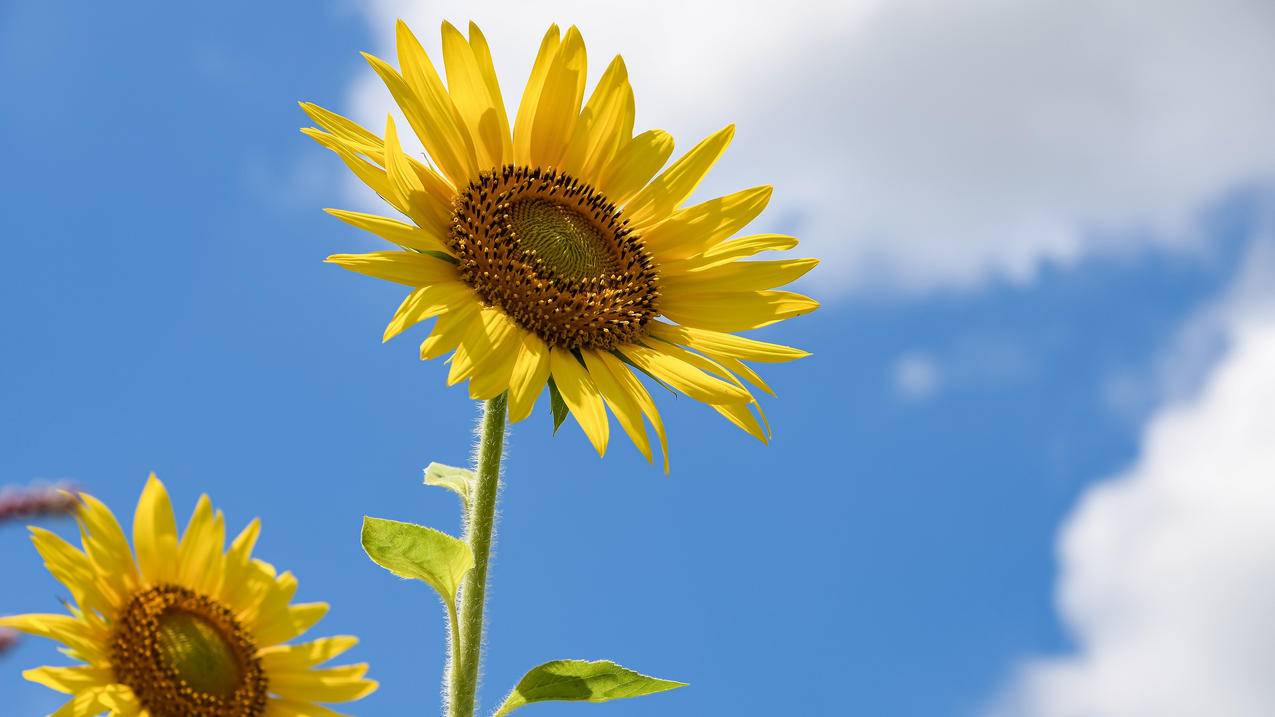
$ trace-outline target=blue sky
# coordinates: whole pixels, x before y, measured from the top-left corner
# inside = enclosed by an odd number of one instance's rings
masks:
[[[810,349],[813,358],[766,371],[779,396],[765,404],[776,435],[772,446],[758,445],[690,400],[664,397],[674,472],[667,478],[622,441],[600,462],[573,423],[552,439],[545,405],[512,433],[491,598],[483,703],[493,707],[525,669],[552,658],[604,658],[693,685],[673,693],[604,705],[533,705],[526,714],[772,714],[979,715],[1005,690],[1024,660],[1076,651],[1075,633],[1057,611],[1059,530],[1087,490],[1138,462],[1145,427],[1168,397],[1155,379],[1193,320],[1232,292],[1264,230],[1265,186],[1221,160],[1207,166],[1215,184],[1198,196],[1179,186],[1146,188],[1155,200],[1086,204],[1085,194],[1057,190],[1074,237],[1033,250],[971,241],[971,254],[910,236],[928,226],[889,215],[853,216],[843,236],[801,181],[765,221],[810,239],[808,253],[833,256],[805,288],[826,300],[823,310],[758,334]],[[463,463],[470,449],[475,408],[460,389],[445,389],[442,363],[421,364],[411,338],[381,345],[379,335],[401,292],[323,264],[322,257],[371,245],[318,210],[357,204],[337,162],[300,135],[299,98],[367,115],[358,50],[382,47],[381,4],[58,4],[0,1],[0,131],[7,146],[0,227],[11,256],[0,289],[7,324],[0,360],[0,482],[73,479],[127,517],[149,470],[167,482],[183,521],[200,492],[209,492],[236,529],[257,515],[265,521],[259,556],[300,576],[300,598],[333,604],[316,634],[353,633],[382,688],[354,710],[361,715],[432,714],[442,665],[442,610],[428,588],[391,578],[364,558],[356,537],[363,513],[458,530],[451,494],[420,485],[427,462]],[[0,613],[56,611],[64,591],[44,573],[19,524],[0,525]],[[20,679],[20,669],[61,660],[50,645],[29,638],[0,659],[0,700],[21,715],[51,712],[58,696]],[[765,115],[751,128],[743,117],[737,147],[762,166],[725,162],[715,188],[766,176]],[[910,395],[896,380],[900,359],[919,356],[938,376],[930,390]],[[997,221],[994,208],[954,225],[952,241]],[[677,106],[669,122],[693,129],[718,122]],[[903,238],[894,250],[873,241],[875,227],[895,227]],[[519,77],[528,58],[497,50],[497,61]],[[540,36],[541,23],[488,33]],[[646,125],[662,126],[659,104],[640,110]],[[833,152],[811,165],[853,162]],[[1115,707],[1091,714],[1141,715]]]

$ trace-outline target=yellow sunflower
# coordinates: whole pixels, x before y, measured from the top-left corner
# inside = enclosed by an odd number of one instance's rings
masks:
[[[551,27],[541,44],[513,123],[508,119],[487,41],[471,22],[468,39],[449,23],[442,24],[443,79],[408,26],[397,23],[398,68],[365,53],[433,161],[426,163],[404,153],[391,116],[383,138],[343,117],[307,102],[301,106],[320,127],[302,131],[339,155],[356,175],[410,222],[350,211],[327,210],[338,218],[390,241],[405,250],[335,255],[328,260],[356,272],[413,287],[385,330],[386,340],[424,319],[438,317],[419,351],[424,360],[451,352],[448,385],[468,380],[471,397],[486,400],[507,392],[510,421],[525,419],[547,383],[552,383],[600,455],[605,452],[609,434],[606,407],[649,461],[652,455],[643,416],[658,434],[667,464],[667,442],[661,419],[636,370],[711,407],[763,442],[769,437],[755,399],[745,383],[771,391],[744,361],[783,362],[809,355],[805,351],[734,335],[812,311],[818,302],[796,293],[774,289],[805,275],[818,261],[802,258],[743,261],[762,252],[792,249],[798,240],[774,233],[733,238],[766,207],[772,188],[754,187],[690,206],[682,206],[730,142],[735,128],[727,125],[666,167],[674,146],[671,135],[658,129],[633,135],[634,99],[622,57],[614,58],[585,102],[586,52],[579,30]]]
[[[109,712],[112,717],[340,717],[316,702],[344,702],[360,699],[376,689],[377,683],[363,678],[367,664],[315,668],[357,644],[354,637],[340,635],[298,644],[283,644],[310,629],[328,610],[326,603],[290,604],[298,582],[290,572],[277,574],[272,566],[250,556],[259,532],[259,521],[253,520],[224,552],[225,520],[206,495],[200,498],[183,535],[179,538],[169,497],[162,483],[152,475],[143,490],[132,525],[136,560],[116,518],[103,503],[84,493],[76,516],[81,529],[83,552],[48,530],[32,527],[33,541],[51,573],[68,588],[74,601],[67,614],[31,614],[0,618],[1,625],[63,642],[65,654],[89,664],[69,667],[43,667],[26,671],[25,678],[73,696],[53,717],[85,717]]]

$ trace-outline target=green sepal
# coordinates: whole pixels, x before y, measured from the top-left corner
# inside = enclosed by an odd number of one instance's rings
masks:
[[[404,578],[421,580],[433,587],[451,610],[455,608],[456,593],[465,575],[475,564],[473,553],[466,543],[438,530],[414,524],[365,516],[361,536],[362,545],[371,560],[395,575]]]
[[[546,663],[531,670],[525,675],[492,717],[503,717],[518,708],[534,702],[551,701],[577,701],[600,702],[652,694],[686,686],[686,683],[660,679],[640,674],[609,661],[558,660]]]
[[[473,488],[476,478],[474,472],[468,469],[450,466],[435,462],[431,462],[424,470],[424,483],[428,485],[442,487],[452,491],[460,497],[466,515],[468,514]]]
[[[569,415],[569,409],[561,395],[552,377],[548,378],[548,384],[550,399],[550,403],[553,419],[553,431],[555,435],[559,428]]]

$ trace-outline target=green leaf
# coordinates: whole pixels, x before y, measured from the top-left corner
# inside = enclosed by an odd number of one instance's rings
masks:
[[[492,717],[501,717],[528,703],[546,701],[577,701],[602,702],[651,694],[687,686],[683,683],[650,677],[622,667],[610,661],[559,660],[543,664],[529,671],[522,679]]]
[[[552,377],[549,377],[548,383],[550,398],[550,404],[553,417],[553,431],[555,435],[557,430],[566,419],[569,414],[569,410],[556,385]]]
[[[457,590],[466,573],[474,566],[474,557],[469,547],[462,541],[440,531],[414,524],[365,516],[362,529],[362,544],[369,557],[377,564],[399,577],[422,580],[435,589],[449,607],[454,609]]]
[[[467,513],[472,493],[472,488],[476,480],[474,472],[468,469],[449,466],[432,461],[424,470],[424,484],[446,488],[457,494],[461,499]]]

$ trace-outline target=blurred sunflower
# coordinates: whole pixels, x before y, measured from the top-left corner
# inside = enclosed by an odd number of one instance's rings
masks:
[[[674,147],[670,134],[656,129],[633,136],[634,99],[622,58],[614,58],[585,102],[586,52],[580,32],[551,27],[542,42],[512,126],[509,122],[486,39],[471,22],[468,39],[447,22],[441,28],[446,85],[411,30],[397,23],[398,68],[365,53],[430,156],[431,165],[404,154],[392,116],[382,138],[343,117],[307,102],[301,105],[319,127],[302,131],[340,156],[352,171],[413,224],[359,212],[327,210],[342,220],[386,239],[405,250],[335,255],[328,260],[350,270],[413,287],[384,332],[387,340],[423,319],[438,317],[419,354],[426,360],[451,352],[448,385],[468,380],[471,397],[488,400],[507,391],[510,421],[525,419],[546,384],[553,385],[600,455],[605,452],[609,434],[606,406],[649,461],[652,457],[643,416],[654,426],[667,459],[667,437],[654,403],[633,369],[710,406],[761,441],[769,437],[755,399],[744,382],[771,391],[744,361],[783,362],[809,355],[805,351],[734,335],[812,311],[819,304],[804,295],[774,289],[805,275],[818,261],[801,258],[741,261],[764,251],[792,249],[798,240],[773,233],[731,239],[764,209],[772,192],[769,186],[747,189],[692,206],[681,207],[731,141],[733,125],[714,133],[664,169]]]
[[[290,604],[298,582],[288,571],[277,576],[272,566],[250,556],[259,532],[259,521],[251,522],[224,553],[225,521],[206,495],[200,498],[183,535],[179,539],[169,498],[163,484],[151,475],[136,508],[133,531],[136,561],[116,518],[104,504],[84,493],[77,515],[84,551],[79,550],[52,532],[32,527],[33,541],[51,573],[68,588],[74,601],[67,614],[29,614],[0,618],[0,625],[63,642],[66,654],[89,664],[69,667],[43,667],[26,671],[25,678],[73,696],[54,716],[84,717],[108,712],[113,717],[340,717],[337,713],[314,703],[355,701],[376,690],[376,682],[364,679],[366,664],[315,668],[356,644],[354,636],[329,637],[294,645],[283,644],[310,629],[328,610],[326,603]]]

